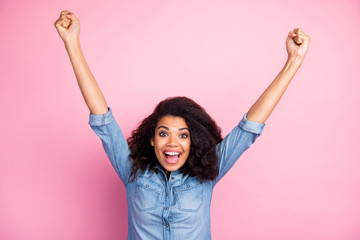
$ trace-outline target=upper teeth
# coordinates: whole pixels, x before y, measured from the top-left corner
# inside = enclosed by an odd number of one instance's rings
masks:
[[[178,155],[181,153],[175,152],[165,152],[165,154],[170,155]]]

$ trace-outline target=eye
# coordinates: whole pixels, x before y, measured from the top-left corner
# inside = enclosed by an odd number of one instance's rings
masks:
[[[182,138],[188,138],[188,134],[186,133],[184,133],[179,136]]]
[[[167,135],[167,133],[163,132],[159,132],[159,136],[162,137],[166,137]]]

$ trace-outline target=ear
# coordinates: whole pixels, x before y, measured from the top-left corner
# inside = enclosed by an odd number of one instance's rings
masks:
[[[151,144],[154,148],[154,140],[152,136],[151,140]]]

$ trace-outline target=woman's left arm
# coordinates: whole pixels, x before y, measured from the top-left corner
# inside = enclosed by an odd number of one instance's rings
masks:
[[[273,81],[248,111],[247,116],[248,120],[260,123],[264,123],[278,103],[288,86],[295,74],[302,64],[303,61],[310,44],[311,38],[303,32],[300,28],[296,28],[288,34],[286,41],[286,46],[288,57],[286,64],[277,76]]]

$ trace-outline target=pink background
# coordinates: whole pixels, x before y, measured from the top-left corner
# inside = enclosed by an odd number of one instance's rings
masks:
[[[304,62],[277,107],[267,121],[263,133],[214,190],[211,215],[213,239],[272,240],[360,240],[360,149],[358,142],[360,112],[359,103],[360,5],[359,1],[288,1],[284,0],[272,1],[106,1],[82,0],[47,1],[43,0],[22,1],[2,0],[0,6],[1,137],[0,186],[0,240],[125,239],[127,234],[127,214],[125,189],[106,156],[99,139],[88,125],[89,112],[81,96],[68,56],[53,24],[62,10],[67,9],[74,12],[81,22],[81,43],[86,59],[126,137],[160,100],[173,95],[184,95],[192,98],[205,108],[223,129],[223,135],[227,134],[276,76],[286,62],[285,40],[288,32],[296,27],[302,28],[313,39]]]

